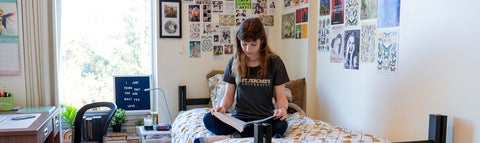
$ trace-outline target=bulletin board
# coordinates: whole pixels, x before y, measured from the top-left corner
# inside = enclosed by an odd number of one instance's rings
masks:
[[[115,94],[114,92],[115,98],[115,102],[118,108],[123,109],[127,111],[136,110],[150,110],[151,106],[151,96],[150,92],[144,90],[150,88],[150,75],[125,75],[123,76],[115,76],[114,78]]]

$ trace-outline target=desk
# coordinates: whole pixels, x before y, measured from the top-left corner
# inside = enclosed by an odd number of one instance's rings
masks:
[[[145,130],[143,126],[137,126],[136,129],[140,139],[141,143],[171,143],[172,139],[171,140],[172,134],[171,136],[172,132],[170,131],[163,131],[151,130],[149,131]]]
[[[40,115],[30,126],[26,128],[8,129],[4,129],[0,130],[0,143],[7,143],[60,143],[60,126],[61,120],[60,111],[58,107],[52,106],[47,107],[27,107],[17,112],[0,112],[0,114],[15,114],[36,113],[40,113]]]

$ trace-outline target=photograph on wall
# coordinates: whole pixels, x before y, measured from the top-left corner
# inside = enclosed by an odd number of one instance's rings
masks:
[[[204,32],[202,33],[210,35],[213,34],[217,34],[219,30],[219,26],[220,27],[218,23],[203,23],[204,27]]]
[[[376,22],[365,22],[367,23],[362,23],[361,29],[360,46],[360,63],[373,63],[375,59],[375,50],[377,31],[377,27]]]
[[[245,20],[247,19],[243,17],[236,17],[235,20],[235,24],[236,22],[235,26],[238,26]]]
[[[377,18],[377,12],[378,4],[378,0],[361,0],[361,10],[360,19],[362,20],[369,19],[373,19]]]
[[[399,31],[397,30],[379,29],[378,33],[377,58],[377,70],[380,71],[391,72],[395,72],[397,69],[397,63],[399,46],[398,45],[399,35]]]
[[[219,22],[220,26],[235,26],[236,24],[236,20],[235,15],[231,14],[226,14],[228,15],[219,15]]]
[[[188,6],[189,10],[189,21],[192,22],[200,22],[200,15],[201,17],[200,12],[201,12],[200,7],[201,9],[200,5],[190,5]]]
[[[234,51],[233,46],[233,44],[229,43],[223,45],[224,47],[224,54],[233,54],[233,49]]]
[[[330,62],[333,63],[341,63],[343,59],[343,44],[344,30],[344,26],[342,25],[335,25],[337,26],[332,26],[331,30],[330,53]]]
[[[13,2],[0,2],[0,16],[1,20],[0,25],[0,36],[18,36],[18,26],[17,5],[15,1],[11,1]]]
[[[202,36],[201,37],[201,48],[202,52],[207,52],[212,51],[213,41],[213,36],[211,35],[204,35]]]
[[[201,29],[200,23],[190,23],[190,39],[199,40],[200,38],[201,32],[200,28]]]
[[[358,70],[359,68],[359,53],[360,31],[359,29],[357,30],[346,30],[345,33],[344,42],[345,40],[344,49],[344,54],[343,52],[344,57],[343,64],[345,69],[351,69]]]
[[[302,34],[303,30],[302,29],[302,25],[298,24],[295,26],[295,39],[301,39],[302,38]]]
[[[330,14],[330,0],[320,0],[319,5],[319,16],[325,16]]]
[[[264,26],[274,26],[274,16],[272,15],[259,15],[258,17],[262,22]]]
[[[275,14],[276,4],[276,0],[268,0],[268,5],[267,3],[268,7],[267,10],[267,14]]]
[[[212,13],[222,13],[223,11],[223,7],[224,9],[223,3],[224,1],[215,0],[213,1],[212,2]]]
[[[302,32],[301,33],[301,37],[299,38],[303,39],[307,39],[308,37],[308,24],[301,24],[301,28]]]
[[[303,23],[309,22],[308,21],[308,7],[303,7],[305,8],[301,8],[302,13],[301,11],[302,14],[301,21]]]
[[[379,7],[378,8],[378,19],[377,17],[378,24],[378,28],[396,27],[399,26],[400,16],[400,0],[379,0],[378,3]]]
[[[169,0],[165,0],[165,1],[160,2],[160,10],[161,16],[160,20],[161,24],[160,31],[160,37],[163,38],[181,38],[181,32],[182,34],[181,27],[181,7],[180,2],[177,2]]]
[[[283,0],[284,2],[284,8],[287,8],[291,6],[291,1],[293,0]]]
[[[251,0],[235,0],[236,4],[236,7],[234,8],[239,9],[251,9]]]
[[[230,27],[221,27],[220,34],[220,43],[224,44],[229,43],[231,43],[231,31]]]
[[[226,1],[224,2],[224,6],[223,13],[226,14],[235,13],[235,2],[233,1]]]
[[[290,13],[282,15],[282,26],[281,24],[282,30],[281,28],[282,39],[294,38],[295,28],[295,13],[293,12],[291,13]]]
[[[221,45],[215,45],[213,48],[213,54],[214,56],[218,56],[223,55],[223,46]]]
[[[296,7],[300,5],[300,0],[291,0],[290,2],[292,3],[290,5],[294,7]]]
[[[359,26],[360,14],[360,6],[358,2],[358,0],[346,0],[345,5],[345,25],[347,28],[350,27],[355,26]]]
[[[304,12],[300,9],[296,9],[295,12],[296,16],[295,17],[295,23],[297,24],[302,23],[302,18],[303,14],[301,13]]]
[[[331,25],[330,24],[330,18],[328,17],[322,17],[324,18],[319,18],[318,23],[318,27],[317,48],[319,52],[329,52],[330,48],[329,43],[330,40],[329,39]]]
[[[253,7],[254,7],[253,14],[257,15],[259,14],[263,14],[267,13],[264,11],[268,8],[266,8],[266,4],[264,3],[252,3]]]
[[[200,42],[201,41],[190,41],[189,47],[190,51],[190,58],[199,58],[201,57]]]
[[[332,25],[339,24],[343,24],[344,22],[344,5],[343,0],[332,0],[331,9],[331,17]]]
[[[202,8],[203,12],[202,11],[203,15],[203,22],[211,22],[212,16],[212,15],[211,11],[212,13],[211,6],[212,5],[206,4],[201,6],[204,8]]]

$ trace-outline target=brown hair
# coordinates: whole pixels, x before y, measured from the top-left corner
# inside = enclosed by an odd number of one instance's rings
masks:
[[[262,22],[257,18],[248,18],[241,23],[238,27],[236,35],[236,48],[234,56],[234,60],[232,66],[232,74],[236,76],[237,84],[241,78],[245,77],[248,72],[247,64],[246,60],[247,56],[242,49],[240,41],[255,41],[259,39],[261,42],[259,50],[260,65],[260,69],[257,74],[257,78],[264,78],[267,73],[268,62],[269,58],[277,55],[272,52],[267,43],[267,39],[264,27]]]

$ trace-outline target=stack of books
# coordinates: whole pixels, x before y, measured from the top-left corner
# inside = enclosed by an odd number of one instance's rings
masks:
[[[140,141],[138,135],[135,133],[117,132],[109,132],[105,135],[103,143],[139,143]]]
[[[104,138],[104,142],[113,141],[126,141],[127,139],[127,133],[123,132],[110,132],[106,134]]]

